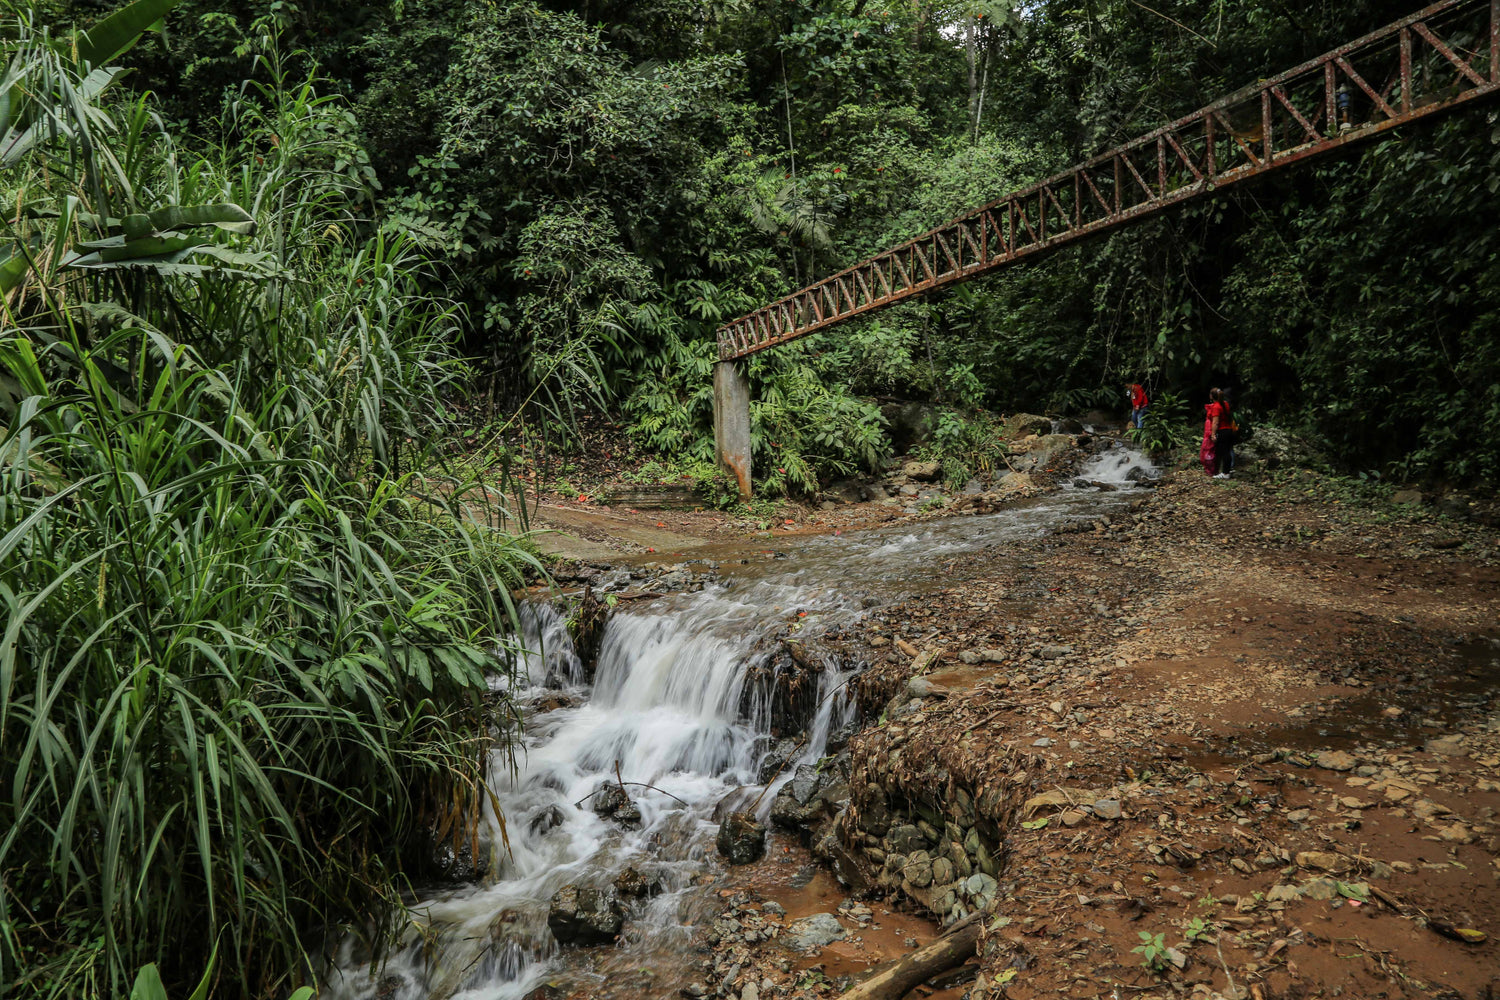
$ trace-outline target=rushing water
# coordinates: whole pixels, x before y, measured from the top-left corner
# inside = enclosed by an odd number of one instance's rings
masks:
[[[734,790],[753,785],[771,723],[765,691],[745,693],[746,675],[768,654],[756,651],[757,640],[793,621],[808,638],[858,618],[863,606],[941,585],[944,555],[1002,545],[1073,517],[1091,516],[1122,502],[1126,494],[1066,490],[994,515],[943,519],[905,528],[806,538],[771,561],[725,558],[726,580],[696,593],[670,596],[640,611],[618,611],[608,622],[592,687],[587,685],[561,616],[547,604],[528,605],[523,614],[528,653],[519,665],[511,694],[518,704],[551,708],[529,714],[515,764],[495,753],[489,781],[506,824],[486,816],[490,871],[483,881],[432,894],[413,907],[414,924],[405,943],[374,974],[348,944],[340,955],[326,995],[339,1000],[517,1000],[549,980],[599,997],[671,996],[690,976],[688,940],[696,923],[715,908],[701,886],[715,872],[713,807]],[[546,924],[549,899],[567,883],[606,887],[629,867],[660,883],[660,893],[633,904],[620,943],[614,947],[558,949]],[[819,679],[817,706],[800,757],[777,781],[788,781],[797,763],[817,760],[850,711],[841,664],[829,658]],[[1139,454],[1118,445],[1090,460],[1079,476],[1128,488],[1130,469],[1148,467]],[[594,792],[618,777],[626,783],[641,820],[628,828],[591,810]],[[775,787],[760,798],[762,814],[768,809]]]

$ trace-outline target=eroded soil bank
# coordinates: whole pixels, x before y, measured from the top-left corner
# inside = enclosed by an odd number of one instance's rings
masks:
[[[920,939],[890,932],[900,911],[948,923],[977,908],[986,915],[972,982],[944,988],[944,997],[1488,997],[1500,987],[1500,549],[1494,531],[1471,522],[1411,516],[1409,507],[1357,505],[1267,482],[1215,482],[1182,472],[1111,517],[950,561],[947,587],[873,612],[837,652],[870,663],[857,692],[868,723],[818,780],[784,789],[772,817],[797,832],[844,884],[827,902],[845,937],[810,952],[787,948],[784,929],[798,920],[749,867],[726,890],[726,917],[703,940],[703,978],[685,992],[740,997],[839,995],[860,973],[848,959],[894,957]],[[790,846],[774,840],[769,865]]]

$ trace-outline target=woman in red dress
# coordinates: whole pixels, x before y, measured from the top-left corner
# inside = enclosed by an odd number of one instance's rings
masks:
[[[1215,445],[1221,417],[1223,413],[1222,394],[1220,388],[1212,388],[1210,392],[1210,401],[1205,407],[1204,435],[1200,449],[1200,461],[1207,475],[1213,477],[1216,470],[1216,462]]]

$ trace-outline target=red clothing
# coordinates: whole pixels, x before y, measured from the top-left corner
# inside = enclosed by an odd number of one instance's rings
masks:
[[[1203,439],[1200,449],[1200,461],[1204,467],[1206,473],[1210,476],[1214,475],[1216,462],[1214,421],[1216,417],[1222,418],[1225,413],[1225,409],[1221,403],[1213,402],[1205,405],[1205,419]]]
[[[1149,403],[1146,392],[1140,384],[1132,384],[1130,387],[1131,403],[1133,409],[1141,409],[1147,407]]]

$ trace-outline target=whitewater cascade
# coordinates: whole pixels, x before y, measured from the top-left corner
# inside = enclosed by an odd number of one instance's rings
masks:
[[[1080,476],[1121,486],[1120,492],[1065,490],[994,515],[941,519],[903,528],[804,538],[761,569],[764,579],[747,572],[693,594],[671,595],[639,611],[617,609],[605,628],[594,682],[588,684],[562,615],[548,603],[527,603],[522,612],[524,647],[512,679],[494,680],[525,713],[524,738],[514,760],[492,753],[489,782],[505,826],[489,811],[483,829],[490,867],[482,881],[432,891],[412,907],[413,924],[403,943],[375,971],[351,940],[344,942],[328,976],[326,996],[334,1000],[516,1000],[553,978],[599,997],[667,996],[688,978],[693,928],[715,908],[701,884],[716,872],[714,808],[735,790],[754,786],[759,762],[768,748],[775,678],[746,690],[747,676],[770,676],[766,637],[793,628],[806,640],[855,621],[869,606],[942,585],[943,556],[1001,545],[1069,519],[1094,516],[1128,497],[1131,469],[1154,471],[1139,453],[1118,444],[1092,458]],[[563,886],[608,887],[629,868],[660,886],[659,893],[632,902],[620,941],[614,947],[559,948],[547,925],[548,901]],[[825,656],[801,752],[760,799],[761,815],[798,766],[823,757],[830,734],[850,719],[846,665]],[[592,809],[596,793],[619,776],[640,816],[638,824],[601,816]],[[644,969],[655,975],[659,988],[638,980]]]

